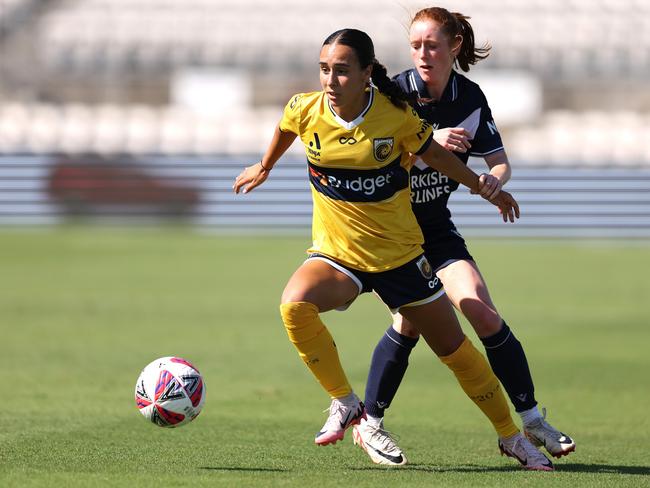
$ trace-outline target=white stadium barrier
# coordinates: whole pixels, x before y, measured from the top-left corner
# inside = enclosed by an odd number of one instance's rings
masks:
[[[0,153],[83,153],[87,152],[145,154],[157,153],[202,155],[263,153],[282,112],[281,106],[252,110],[232,110],[205,114],[174,106],[154,107],[139,105],[20,104],[0,104]],[[547,166],[578,165],[604,167],[650,167],[650,115],[627,111],[611,112],[589,111],[584,112],[550,111],[529,123],[502,130],[502,135],[510,160],[517,166]],[[295,142],[288,153],[299,157],[304,150]]]

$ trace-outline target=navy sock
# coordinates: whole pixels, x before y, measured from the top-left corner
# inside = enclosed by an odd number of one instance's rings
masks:
[[[485,348],[489,362],[496,376],[501,382],[517,412],[528,410],[537,404],[534,395],[534,386],[523,347],[504,321],[501,330],[495,334],[481,340]]]
[[[419,338],[411,338],[398,333],[390,326],[377,345],[373,354],[365,392],[365,404],[367,413],[374,417],[383,418],[384,410],[388,408],[398,389],[407,368],[409,356]]]

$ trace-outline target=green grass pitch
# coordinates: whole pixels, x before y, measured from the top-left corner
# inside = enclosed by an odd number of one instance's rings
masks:
[[[475,406],[462,393],[449,372],[421,343],[415,350],[403,386],[386,419],[387,427],[398,434],[411,464],[399,470],[375,466],[351,441],[351,435],[335,446],[315,447],[312,437],[324,420],[328,402],[287,339],[276,309],[282,288],[293,270],[302,262],[309,237],[229,236],[196,233],[188,229],[127,229],[91,228],[0,231],[0,370],[3,374],[3,407],[0,416],[0,487],[66,486],[157,486],[313,486],[552,486],[591,487],[650,486],[650,242],[470,240],[470,247],[488,281],[497,306],[526,348],[540,403],[548,408],[550,421],[576,438],[577,452],[558,461],[554,473],[523,472],[513,460],[499,456],[493,431]],[[208,399],[198,420],[180,429],[162,429],[146,422],[134,407],[133,388],[141,367],[164,354],[187,357],[204,373]],[[361,297],[347,313],[326,313],[324,319],[336,339],[344,365],[357,392],[362,395],[371,351],[390,320],[384,307],[371,295]],[[465,330],[478,346],[478,341],[465,322]]]

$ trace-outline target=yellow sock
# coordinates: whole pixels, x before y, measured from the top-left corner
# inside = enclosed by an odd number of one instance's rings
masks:
[[[318,309],[315,305],[307,302],[292,302],[280,305],[281,315],[290,340],[298,351],[300,356],[319,382],[332,398],[340,398],[348,395],[353,392],[341,365],[336,346],[331,335],[326,327],[320,319]]]
[[[508,404],[498,381],[484,356],[475,348],[469,339],[465,337],[464,341],[454,353],[440,358],[454,373],[458,381],[465,392],[483,412],[489,419],[500,437],[509,437],[519,432],[511,417]]]

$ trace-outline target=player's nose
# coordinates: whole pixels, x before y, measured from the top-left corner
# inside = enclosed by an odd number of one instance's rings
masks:
[[[336,86],[337,84],[337,78],[332,71],[330,73],[327,78],[326,83],[327,81],[327,86]]]

